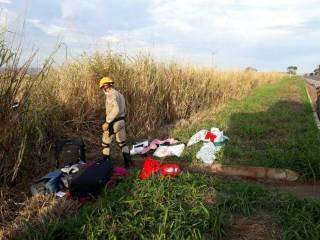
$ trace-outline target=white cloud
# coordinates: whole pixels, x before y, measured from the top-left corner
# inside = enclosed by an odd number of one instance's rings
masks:
[[[31,24],[34,27],[40,30],[49,36],[58,38],[67,44],[73,44],[75,43],[80,44],[80,43],[84,45],[90,41],[93,41],[93,38],[74,28],[63,25],[59,25],[50,23],[51,24],[46,24],[42,22],[38,19],[27,19],[27,22]]]
[[[126,15],[125,22],[116,23],[119,14],[127,14],[116,12],[125,9],[114,5],[132,3],[133,0],[116,1],[96,0],[60,0],[59,4],[61,17],[44,21],[29,18],[28,22],[48,36],[60,37],[70,46],[70,51],[80,52],[90,49],[102,49],[110,47],[118,51],[127,51],[133,54],[142,50],[148,51],[160,58],[182,58],[197,63],[201,62],[210,63],[210,51],[218,49],[217,62],[229,67],[248,65],[255,65],[254,61],[270,61],[270,59],[259,60],[260,51],[264,52],[273,49],[282,50],[289,47],[296,48],[306,42],[315,48],[320,40],[320,16],[318,12],[320,0],[224,0],[140,0],[145,3],[145,9],[141,10],[141,4],[135,9],[137,18],[148,19],[140,27],[132,16],[131,12]],[[80,24],[86,21],[96,21],[97,27],[93,29],[86,29],[89,25],[84,26]],[[0,0],[0,2],[11,2],[8,0]],[[112,7],[115,11],[111,11],[108,7]],[[107,17],[106,10],[110,10]],[[149,15],[143,17],[142,13]],[[297,60],[300,55],[295,55]],[[314,27],[315,22],[318,27]]]
[[[292,27],[301,27],[306,22],[314,18],[318,18],[318,8],[320,1],[316,1],[280,0],[263,1],[247,0],[240,1],[230,0],[226,1],[212,0],[200,0],[196,1],[190,0],[153,0],[153,4],[150,12],[154,19],[158,25],[184,35],[189,38],[203,38],[211,40],[224,40],[228,39],[234,41],[243,40],[247,42],[254,42],[258,43],[262,41],[275,40],[280,40],[286,38],[295,33]]]
[[[10,4],[11,2],[11,0],[0,0],[0,4]]]
[[[105,4],[104,1],[100,0],[89,0],[91,1],[85,0],[62,0],[61,3],[61,13],[63,18],[72,18],[80,15],[89,11],[93,12],[98,10],[99,9]]]
[[[57,24],[46,24],[42,23],[39,19],[27,19],[27,22],[31,23],[33,26],[39,29],[47,34],[51,36],[58,36],[68,32],[68,30],[66,27],[55,25]]]
[[[101,37],[101,41],[103,41],[109,43],[117,43],[121,42],[121,40],[119,36],[113,35],[108,35]]]

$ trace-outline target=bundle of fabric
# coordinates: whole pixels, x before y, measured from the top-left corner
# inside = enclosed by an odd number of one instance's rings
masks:
[[[136,154],[143,155],[149,153],[153,151],[154,151],[153,155],[157,157],[162,157],[175,156],[180,157],[185,147],[185,145],[183,144],[179,144],[179,141],[172,138],[168,138],[170,139],[163,140],[155,139],[150,142],[150,144],[148,140],[143,141],[132,146],[132,150],[131,148],[130,153],[132,155],[138,155]]]
[[[187,144],[187,146],[191,146],[195,144],[200,142],[204,142],[203,146],[201,148],[196,155],[196,158],[202,160],[205,164],[209,165],[213,163],[216,158],[216,154],[220,151],[222,147],[229,139],[228,137],[224,135],[223,131],[222,131],[218,128],[213,127],[209,130],[211,131],[205,129],[201,130],[192,136],[189,140]]]
[[[227,141],[230,139],[228,137],[224,135],[223,131],[219,131],[221,130],[218,128],[213,127],[210,131],[205,129],[201,130],[192,136],[189,140],[187,144],[187,146],[190,146],[200,142],[213,142],[216,146],[221,145],[222,145]]]
[[[162,164],[158,161],[155,160],[150,157],[146,157],[144,163],[142,170],[140,172],[139,177],[141,180],[145,180],[149,179],[152,175],[157,174],[159,174],[163,176],[167,176],[174,177],[178,175],[181,171],[179,165],[175,164]]]
[[[128,171],[124,168],[120,167],[116,167],[113,169],[113,173],[111,177],[110,181],[108,181],[106,185],[108,188],[112,188],[114,186],[120,181],[125,178],[129,176],[129,175]]]

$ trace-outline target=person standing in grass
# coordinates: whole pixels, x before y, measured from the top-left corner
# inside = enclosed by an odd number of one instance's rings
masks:
[[[114,87],[114,80],[108,77],[103,77],[100,81],[99,87],[105,93],[106,99],[106,122],[102,126],[103,133],[102,140],[102,152],[104,160],[109,160],[110,154],[110,145],[112,141],[114,136],[115,136],[117,142],[122,151],[124,160],[124,164],[126,168],[131,167],[133,163],[130,156],[129,148],[126,144],[126,135],[125,124],[126,108],[124,96],[118,91]]]

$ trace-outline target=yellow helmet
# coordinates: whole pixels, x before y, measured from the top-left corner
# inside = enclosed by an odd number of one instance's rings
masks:
[[[100,80],[99,87],[100,89],[103,85],[107,84],[114,83],[113,79],[112,79],[108,77],[104,77]]]

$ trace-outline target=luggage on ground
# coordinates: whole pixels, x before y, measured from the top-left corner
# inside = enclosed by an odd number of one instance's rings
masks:
[[[72,175],[70,182],[70,190],[72,197],[86,197],[91,195],[96,196],[98,195],[100,191],[111,178],[113,172],[113,168],[111,162],[107,160],[102,160],[89,164],[84,164],[82,168],[76,173]]]
[[[84,141],[80,138],[76,138],[72,139],[64,139],[56,141],[55,148],[56,164],[58,169],[62,166],[71,165],[81,162],[85,162],[85,146]]]

